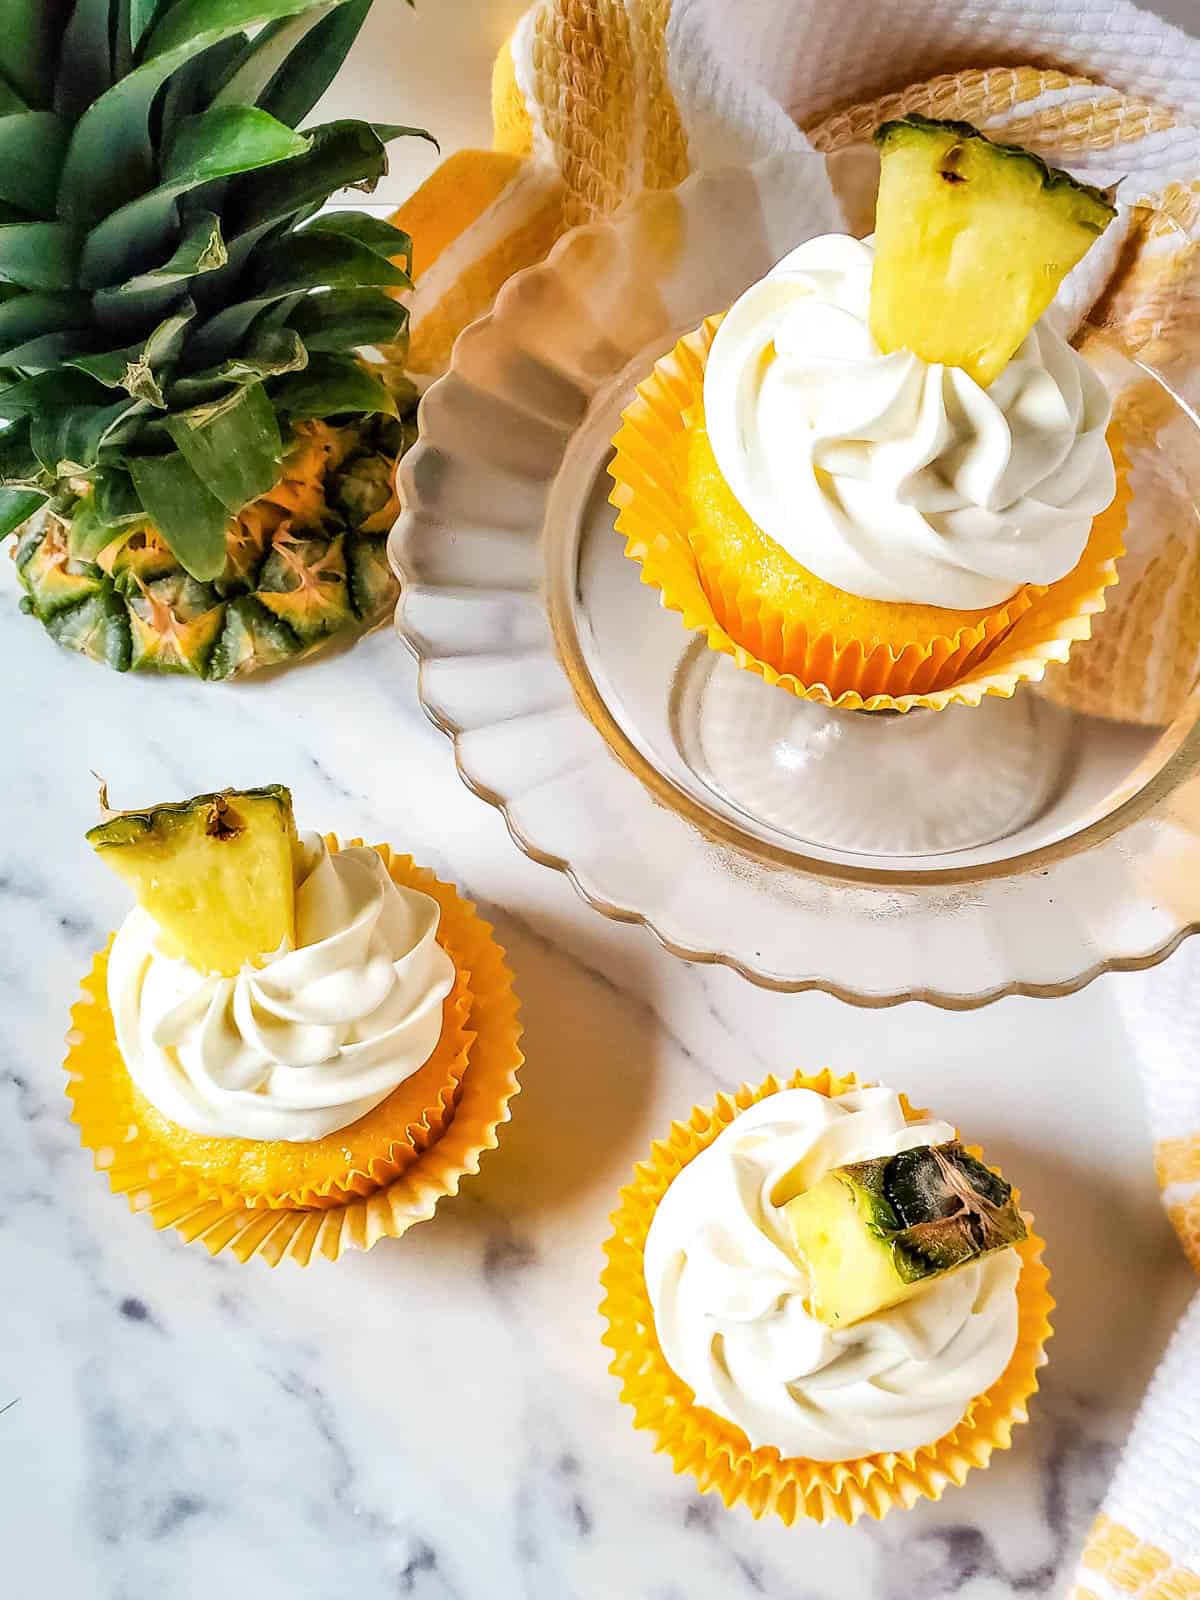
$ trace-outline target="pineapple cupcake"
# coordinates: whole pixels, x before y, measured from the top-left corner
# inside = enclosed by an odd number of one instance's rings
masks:
[[[1106,386],[1043,316],[1064,276],[1105,229],[1115,212],[1105,197],[1017,148],[995,145],[968,125],[909,117],[880,127],[881,177],[874,240],[829,235],[808,240],[662,361],[625,413],[612,468],[617,524],[648,582],[719,650],[799,694],[852,708],[897,709],[980,697],[982,680],[1001,693],[1066,653],[1114,578],[1124,520]]]
[[[1050,1328],[1042,1248],[1008,1183],[959,1142],[955,1130],[884,1087],[863,1088],[825,1073],[741,1091],[675,1125],[624,1191],[606,1253],[604,1312],[623,1396],[679,1470],[754,1513],[850,1522],[941,1493],[1010,1442],[1012,1424],[1024,1419]]]
[[[490,930],[455,890],[391,851],[297,834],[288,790],[276,787],[203,796],[143,812],[110,813],[87,837],[99,856],[131,886],[139,902],[96,961],[76,1011],[66,1070],[82,1141],[131,1203],[220,1249],[231,1242],[245,1256],[271,1238],[273,1252],[306,1258],[316,1240],[326,1254],[402,1230],[471,1169],[506,1115],[521,1060],[510,977]]]

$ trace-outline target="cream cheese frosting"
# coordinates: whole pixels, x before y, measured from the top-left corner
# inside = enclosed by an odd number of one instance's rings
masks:
[[[719,470],[748,515],[799,563],[824,581],[864,599],[974,610],[999,605],[1026,583],[1046,585],[1064,576],[1079,562],[1094,518],[1112,502],[1117,485],[1105,434],[1112,406],[1101,379],[1044,318],[1035,325],[1001,375],[985,391],[964,370],[925,362],[909,351],[880,354],[868,325],[873,244],[842,235],[824,235],[800,245],[738,299],[720,324],[709,354],[704,383],[705,422]]]
[[[933,1281],[910,1300],[833,1332],[806,1310],[807,1275],[775,1196],[787,1178],[786,1198],[811,1187],[833,1167],[955,1137],[952,1127],[935,1120],[907,1123],[896,1092],[879,1086],[830,1098],[809,1090],[786,1090],[752,1105],[678,1173],[659,1205],[647,1236],[643,1267],[659,1342],[667,1362],[705,1407],[741,1427],[754,1447],[773,1446],[784,1456],[836,1461],[884,1451],[906,1451],[936,1440],[959,1423],[972,1400],[998,1380],[1014,1352],[1018,1328],[1016,1285],[1021,1263],[1013,1248],[998,1251]]]
[[[438,1044],[443,1025],[443,1002],[456,981],[454,964],[436,940],[441,910],[433,898],[395,883],[376,851],[362,847],[331,854],[316,835],[304,839],[307,867],[296,893],[297,947],[280,950],[260,968],[247,967],[235,978],[206,975],[158,949],[156,923],[140,908],[130,913],[117,935],[109,959],[108,990],[118,1044],[131,1078],[144,1096],[169,1119],[199,1134],[292,1141],[315,1140],[358,1120],[425,1064]]]

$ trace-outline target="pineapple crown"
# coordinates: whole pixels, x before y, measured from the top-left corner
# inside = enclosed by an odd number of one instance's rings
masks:
[[[404,334],[407,315],[392,293],[410,285],[411,241],[379,217],[351,210],[321,211],[331,194],[349,185],[369,193],[387,170],[386,145],[400,136],[430,137],[424,130],[343,120],[296,131],[330,83],[367,17],[372,0],[0,0],[6,45],[0,67],[0,538],[67,485],[83,498],[71,521],[72,556],[89,561],[134,523],[152,521],[185,571],[204,581],[222,571],[228,519],[275,483],[293,424],[306,419],[397,412],[396,384],[352,354],[360,346],[394,342]]]

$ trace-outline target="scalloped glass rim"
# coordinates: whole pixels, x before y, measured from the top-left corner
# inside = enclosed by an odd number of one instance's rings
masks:
[[[1078,989],[1106,971],[1143,969],[1163,959],[1200,925],[1200,783],[1188,783],[1200,762],[1200,695],[1080,826],[1004,858],[925,868],[879,866],[815,854],[748,834],[688,792],[631,738],[597,682],[578,625],[583,506],[603,475],[607,426],[636,382],[677,335],[729,300],[804,235],[840,226],[815,177],[822,158],[794,155],[691,178],[679,190],[641,195],[613,218],[572,231],[543,263],[509,280],[491,312],[461,335],[448,374],[429,389],[420,410],[420,439],[400,469],[406,509],[391,538],[392,561],[404,585],[396,625],[419,662],[419,695],[427,716],[454,741],[457,769],[470,790],[502,812],[515,843],[531,858],[564,873],[587,902],[610,918],[642,924],[682,960],[724,963],[759,985],[791,992],[819,989],[861,1006],[886,1006],[913,999],[964,1010],[1010,994],[1054,996]],[[714,261],[710,243],[719,219],[727,249]]]

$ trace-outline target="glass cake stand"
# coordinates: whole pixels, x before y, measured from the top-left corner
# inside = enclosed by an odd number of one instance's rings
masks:
[[[588,904],[615,919],[642,923],[681,959],[726,963],[753,981],[782,991],[823,990],[860,1005],[883,1006],[913,998],[964,1009],[1010,994],[1063,995],[1107,971],[1157,963],[1200,924],[1200,693],[1165,731],[1115,725],[1058,709],[1025,684],[1013,698],[900,716],[836,711],[798,699],[717,655],[645,586],[614,531],[607,470],[612,435],[635,384],[680,334],[726,304],[804,237],[843,226],[825,190],[821,157],[794,155],[692,178],[675,192],[644,194],[612,219],[573,231],[542,264],[517,275],[456,345],[450,370],[422,400],[419,441],[401,466],[405,511],[392,535],[392,559],[404,585],[396,625],[419,661],[419,695],[429,717],[452,738],[463,781],[501,813],[528,856],[567,875]],[[1174,481],[1200,482],[1200,425],[1156,375],[1107,350],[1101,364],[1110,385],[1156,383],[1162,402],[1188,417],[1184,446],[1196,454]]]

